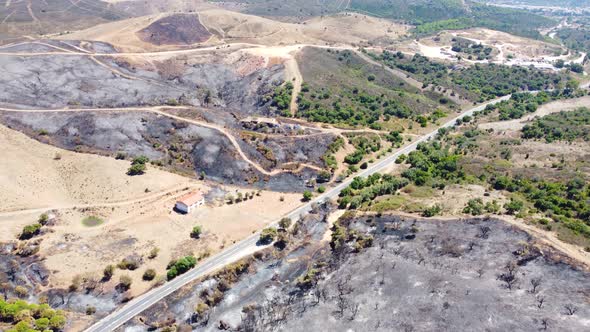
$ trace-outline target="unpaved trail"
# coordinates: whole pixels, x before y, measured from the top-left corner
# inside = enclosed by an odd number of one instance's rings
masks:
[[[496,216],[500,219],[525,231],[539,240],[571,258],[584,264],[588,268],[590,268],[590,255],[581,248],[571,244],[566,243],[558,239],[556,234],[552,232],[544,231],[532,225],[526,224],[525,222],[506,216]]]
[[[38,19],[35,15],[32,9],[32,4],[31,0],[28,0],[27,8],[28,12],[34,23],[38,23],[39,25],[39,21]]]
[[[297,100],[298,96],[301,91],[301,88],[303,80],[298,64],[294,56],[292,58],[284,62],[287,77],[293,85],[293,89],[292,94],[290,105],[290,111],[292,115],[295,115],[298,109]]]
[[[522,129],[526,124],[535,118],[544,116],[562,111],[571,111],[581,107],[590,107],[590,96],[585,96],[579,98],[554,101],[540,106],[535,112],[525,115],[523,118],[505,121],[498,121],[479,124],[478,127],[482,129],[493,129],[497,131],[508,130],[512,130],[514,131]]]
[[[195,184],[188,183],[186,184],[178,185],[174,187],[137,198],[110,202],[100,202],[89,204],[75,204],[38,208],[6,211],[0,212],[0,217],[2,217],[31,214],[43,213],[49,210],[59,210],[78,209],[104,207],[117,207],[129,205],[162,198],[162,197],[173,196],[179,196],[187,192],[192,188],[202,187]]]
[[[271,171],[268,171],[252,160],[244,153],[236,139],[226,128],[206,122],[189,119],[171,114],[161,110],[164,109],[187,109],[187,107],[179,106],[155,106],[143,108],[139,107],[123,108],[80,108],[76,109],[72,108],[52,109],[14,109],[0,108],[0,111],[9,112],[28,112],[30,113],[59,112],[140,112],[145,111],[157,114],[180,121],[215,130],[225,135],[235,148],[241,158],[261,173],[270,176],[272,176],[283,173],[295,173],[307,168],[322,170],[318,166],[303,163],[295,170],[276,169]]]

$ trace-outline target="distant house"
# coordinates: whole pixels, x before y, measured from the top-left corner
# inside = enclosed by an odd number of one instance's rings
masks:
[[[203,205],[205,202],[205,198],[201,192],[197,191],[198,192],[192,192],[182,197],[176,202],[175,207],[179,212],[186,213],[190,213],[194,209],[199,206]]]

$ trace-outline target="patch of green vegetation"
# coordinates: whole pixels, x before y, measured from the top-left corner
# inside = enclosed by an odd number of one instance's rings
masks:
[[[417,116],[431,112],[441,107],[456,107],[450,100],[435,92],[429,91],[423,93],[376,65],[370,64],[352,51],[342,51],[326,50],[307,47],[302,51],[301,60],[309,65],[301,69],[305,81],[298,99],[298,109],[297,116],[315,122],[328,123],[346,127],[368,127],[379,130],[385,128],[401,127],[410,120],[417,121]]]
[[[350,186],[344,189],[340,192],[338,202],[340,208],[358,209],[364,203],[372,201],[379,196],[395,194],[400,189],[407,185],[408,181],[405,179],[392,176],[387,174],[383,175],[376,173],[366,178],[355,177]]]
[[[368,154],[376,152],[381,149],[381,139],[379,135],[348,135],[349,144],[355,147],[355,151],[344,158],[344,162],[350,165],[356,165]]]
[[[338,151],[345,146],[345,142],[343,137],[339,136],[328,146],[326,153],[322,156],[322,160],[323,160],[326,167],[332,172],[338,168],[338,164],[334,154],[338,152]],[[322,174],[322,175],[318,182],[326,182],[330,180],[331,174]]]
[[[549,92],[542,91],[537,93],[520,92],[512,94],[511,98],[494,104],[487,105],[485,109],[474,114],[476,117],[480,115],[488,115],[494,112],[498,112],[498,119],[502,121],[504,120],[517,119],[521,118],[526,114],[535,112],[540,105],[556,100],[578,96],[577,90],[573,87],[562,90],[556,90]]]
[[[263,244],[267,244],[272,243],[277,236],[277,229],[273,227],[268,227],[264,229],[263,229],[260,235],[259,241]]]
[[[25,226],[19,236],[20,241],[21,240],[25,240],[30,239],[40,233],[42,227],[41,223],[38,222],[36,223]]]
[[[380,213],[390,211],[402,210],[404,206],[408,203],[408,199],[404,196],[398,195],[391,196],[382,198],[384,199],[377,200],[371,205],[366,208],[366,210],[374,211]]]
[[[550,73],[534,68],[488,64],[477,64],[461,69],[455,69],[452,64],[447,64],[431,60],[419,54],[409,57],[400,52],[393,53],[385,50],[382,54],[368,53],[372,58],[383,63],[392,68],[400,69],[427,85],[433,84],[451,89],[472,100],[481,102],[523,90],[543,90],[555,87],[561,82],[566,80],[561,74]]]
[[[148,157],[142,156],[137,156],[139,157],[134,158],[129,169],[128,168],[127,174],[132,176],[144,174],[147,168],[146,165],[149,161]]]
[[[580,108],[573,111],[564,111],[546,116],[536,119],[530,124],[525,125],[522,129],[522,138],[527,139],[544,139],[548,143],[561,140],[571,142],[580,139],[586,141],[590,141],[590,110],[587,108]]]
[[[441,0],[437,1],[419,0],[353,0],[348,8],[364,13],[368,13],[380,17],[404,20],[417,26],[413,32],[418,35],[432,34],[442,30],[455,29],[463,29],[476,26],[489,28],[531,38],[541,38],[538,29],[554,24],[554,20],[523,10],[490,6],[475,2],[466,2],[458,0]]]
[[[104,220],[96,216],[88,216],[82,220],[82,224],[85,226],[89,227],[93,227],[98,226],[104,223]]]
[[[476,43],[471,40],[459,37],[454,37],[452,40],[452,51],[466,55],[469,60],[475,59],[478,60],[482,60],[491,59],[491,56],[493,49],[480,43]]]
[[[562,28],[557,31],[555,36],[566,46],[569,48],[587,52],[586,51],[590,48],[590,30],[582,28]]]
[[[286,83],[275,88],[272,94],[265,99],[272,101],[271,102],[271,106],[275,108],[281,116],[291,117],[292,115],[290,111],[290,103],[292,98],[293,86],[292,82],[286,82]]]
[[[67,322],[66,318],[62,311],[53,309],[47,304],[36,304],[28,303],[22,300],[10,301],[0,300],[0,320],[13,326],[5,330],[7,332],[38,332],[51,330],[52,331],[61,331],[65,326]]]
[[[170,280],[174,279],[177,276],[185,273],[196,266],[197,260],[194,256],[190,255],[177,260],[174,260],[169,263],[167,267],[167,279]]]

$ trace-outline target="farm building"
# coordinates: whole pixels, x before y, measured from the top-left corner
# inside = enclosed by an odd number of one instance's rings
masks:
[[[175,206],[176,210],[177,210],[183,213],[189,213],[195,208],[204,204],[205,202],[205,198],[201,192],[197,191],[198,192],[192,192],[182,197],[176,202]]]

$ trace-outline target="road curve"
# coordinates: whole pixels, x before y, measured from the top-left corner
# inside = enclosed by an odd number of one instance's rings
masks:
[[[224,251],[210,257],[195,268],[157,288],[153,289],[129,302],[124,306],[110,314],[88,328],[85,332],[111,332],[167,296],[185,285],[199,278],[203,277],[264,247],[256,244],[259,237],[259,231],[249,237],[235,244]],[[440,126],[436,130],[424,135],[385,158],[371,165],[355,176],[365,177],[383,170],[392,164],[401,155],[415,150],[418,144],[429,140],[435,136],[440,128],[448,128],[454,126],[457,120],[467,115],[471,115],[475,112],[483,110],[488,104],[492,104],[509,99],[511,95],[507,95],[493,100],[467,110]],[[312,204],[321,203],[337,198],[340,192],[352,182],[352,177],[292,211],[284,216],[295,220],[308,213],[312,208]],[[273,225],[279,222],[275,221]]]

